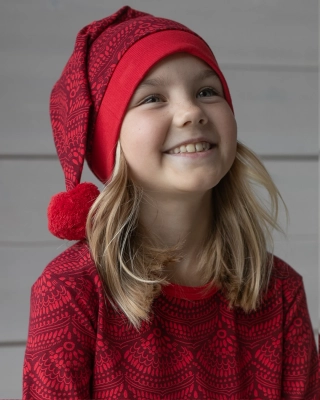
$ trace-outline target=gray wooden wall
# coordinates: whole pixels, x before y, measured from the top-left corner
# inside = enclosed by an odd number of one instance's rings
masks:
[[[201,34],[212,47],[229,83],[239,128],[239,138],[261,156],[279,188],[289,209],[291,218],[286,239],[276,234],[276,254],[285,259],[303,276],[313,325],[317,329],[319,316],[318,229],[318,34],[318,9],[317,0],[174,0],[0,0],[0,7],[0,217],[0,397],[21,397],[21,373],[28,323],[30,287],[48,262],[70,244],[51,237],[46,226],[46,209],[50,196],[64,189],[63,175],[55,155],[48,114],[48,100],[50,91],[72,51],[76,33],[85,25],[93,20],[109,15],[125,4],[161,16],[178,20]],[[87,170],[86,179],[92,179]]]

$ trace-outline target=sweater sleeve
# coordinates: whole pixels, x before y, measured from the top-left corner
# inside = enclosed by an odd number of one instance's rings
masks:
[[[283,390],[282,399],[309,400],[320,400],[319,371],[319,366],[316,345],[311,322],[307,306],[306,296],[302,279],[299,275],[299,280],[291,281],[285,290],[285,294],[287,307],[285,311],[284,341],[283,382],[282,386]]]
[[[74,272],[66,274],[52,272],[47,269],[31,288],[31,305],[28,337],[23,370],[23,400],[70,399],[90,399],[90,382],[92,371],[95,341],[96,319],[96,300],[94,283],[89,275]]]

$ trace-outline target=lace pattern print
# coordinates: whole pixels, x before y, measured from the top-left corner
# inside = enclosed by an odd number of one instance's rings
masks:
[[[264,302],[258,310],[247,314],[238,308],[230,309],[221,291],[215,289],[208,296],[192,293],[192,289],[173,285],[163,288],[163,292],[154,303],[152,316],[148,323],[143,323],[139,331],[129,326],[125,317],[114,310],[105,298],[100,280],[85,243],[80,241],[50,263],[32,288],[30,324],[24,366],[23,399],[117,399],[182,400],[207,399],[214,400],[267,399],[318,400],[319,394],[318,359],[301,276],[281,260],[275,258],[273,280]],[[176,287],[175,296],[172,287]]]

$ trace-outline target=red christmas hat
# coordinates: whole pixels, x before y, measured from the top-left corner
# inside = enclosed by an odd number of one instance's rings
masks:
[[[122,121],[128,104],[135,89],[146,74],[159,60],[173,53],[186,52],[203,60],[216,72],[221,81],[226,99],[232,110],[232,102],[226,81],[210,48],[199,36],[180,23],[134,10],[126,6],[110,16],[92,23],[82,29],[77,36],[74,50],[52,92],[50,100],[50,115],[55,145],[64,174],[67,192],[63,192],[53,196],[48,208],[48,223],[50,232],[61,239],[76,240],[85,238],[85,224],[90,207],[99,194],[97,187],[90,183],[80,183],[85,157],[92,172],[104,183],[110,178],[114,167],[115,153]]]

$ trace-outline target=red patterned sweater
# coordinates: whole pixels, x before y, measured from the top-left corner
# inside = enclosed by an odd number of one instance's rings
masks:
[[[143,324],[140,332],[128,326],[125,317],[115,312],[103,295],[102,285],[85,243],[79,242],[64,252],[49,264],[32,288],[30,324],[24,365],[23,399],[193,399],[227,400],[254,399],[289,399],[314,400],[319,399],[318,358],[301,276],[281,260],[274,258],[274,283],[269,291],[265,302],[257,311],[247,314],[240,309],[228,309],[228,303],[220,291],[214,288],[205,297],[198,289],[169,284],[155,301],[151,321]]]

